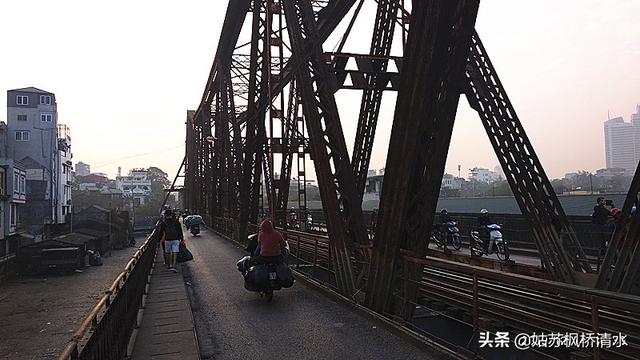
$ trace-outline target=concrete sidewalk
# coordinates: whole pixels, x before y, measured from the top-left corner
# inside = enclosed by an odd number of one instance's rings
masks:
[[[136,336],[132,359],[152,359],[157,360],[184,359],[200,359],[193,317],[182,273],[184,264],[178,264],[178,274],[174,273],[166,269],[161,251],[159,248],[156,258],[150,281],[148,293],[143,309],[141,325]]]

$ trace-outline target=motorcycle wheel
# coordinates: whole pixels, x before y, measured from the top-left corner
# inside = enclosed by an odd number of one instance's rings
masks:
[[[497,253],[496,254],[499,260],[504,261],[506,261],[505,262],[509,260],[509,252],[508,248],[505,244],[501,242],[496,244],[497,249]]]
[[[459,235],[457,234],[452,236],[452,244],[455,250],[460,250],[461,248],[461,240]]]
[[[443,243],[440,239],[440,235],[438,231],[437,230],[433,230],[431,233],[431,240],[435,243],[438,248],[443,248]]]

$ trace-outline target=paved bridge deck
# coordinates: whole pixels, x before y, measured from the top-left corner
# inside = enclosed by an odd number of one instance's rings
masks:
[[[234,244],[204,229],[200,236],[193,237],[185,232],[188,246],[194,256],[194,260],[183,265],[182,269],[193,312],[202,359],[268,359],[285,358],[308,359],[436,359],[439,355],[426,353],[423,349],[385,329],[379,324],[357,314],[347,308],[299,282],[289,289],[284,289],[275,293],[273,302],[268,303],[257,294],[244,290],[242,276],[236,269],[236,261],[246,253]],[[167,287],[180,288],[181,282],[175,282],[181,275],[169,273],[158,264],[151,283],[149,298],[171,297],[175,295]],[[143,331],[146,324],[156,322],[162,313],[145,311],[142,324]],[[178,338],[168,337],[161,350],[180,345]],[[141,333],[136,341],[136,350],[148,344]],[[171,282],[171,286],[154,286],[157,278],[167,283]],[[197,358],[181,356],[182,359]]]

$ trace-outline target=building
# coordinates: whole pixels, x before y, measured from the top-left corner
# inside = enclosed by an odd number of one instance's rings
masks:
[[[86,176],[90,174],[91,174],[90,167],[90,165],[82,162],[78,162],[75,167],[76,176]]]
[[[483,168],[473,167],[475,168],[471,169],[469,174],[470,180],[473,180],[481,182],[490,183],[501,180],[502,178],[497,172],[493,171]]]
[[[566,181],[571,181],[575,180],[578,176],[578,173],[574,172],[569,172],[571,173],[565,173],[564,178],[562,178]]]
[[[144,205],[145,202],[151,194],[151,180],[147,178],[147,171],[144,169],[132,169],[127,176],[116,176],[116,188],[121,191],[125,197],[133,198],[133,205],[135,206]]]
[[[18,162],[7,157],[8,141],[7,125],[3,122],[0,122],[0,257],[14,252],[18,244],[9,240],[21,230],[21,216],[22,208],[26,201],[26,175],[24,167]]]
[[[73,183],[72,166],[71,140],[69,127],[63,124],[58,124],[58,158],[57,168],[59,169],[57,185],[58,184],[56,201],[57,203],[55,207],[57,213],[55,219],[59,219],[58,223],[62,223],[66,222],[67,216],[72,213],[72,195],[71,191]]]
[[[601,169],[597,170],[595,175],[599,178],[604,180],[609,181],[615,177],[619,177],[632,176],[634,172],[631,172],[628,170],[624,168],[604,168],[606,169]]]
[[[625,122],[623,117],[618,117],[604,121],[605,154],[606,160],[606,168],[622,168],[634,173],[640,159],[640,105],[636,105],[636,113],[631,115],[631,122]]]
[[[442,180],[441,187],[444,188],[448,189],[459,190],[462,188],[462,184],[464,180],[461,178],[456,177],[450,174],[444,174]]]
[[[40,232],[47,223],[61,224],[65,222],[66,213],[70,212],[71,202],[71,193],[64,193],[70,180],[71,164],[70,138],[68,134],[68,128],[58,126],[56,94],[33,87],[7,91],[7,157],[18,161],[23,164],[26,175],[26,187],[27,201],[24,205],[23,222],[34,233]]]

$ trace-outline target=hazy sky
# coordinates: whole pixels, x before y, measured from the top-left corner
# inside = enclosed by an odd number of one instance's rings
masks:
[[[227,4],[226,0],[151,1],[147,0],[98,2],[63,0],[0,1],[0,38],[3,49],[0,59],[0,89],[3,95],[10,89],[33,86],[56,93],[60,123],[70,125],[74,160],[89,163],[94,171],[115,175],[118,165],[123,168],[157,166],[174,176],[184,154],[184,123],[187,110],[198,106],[213,59]],[[603,123],[608,114],[629,118],[640,98],[640,0],[540,0],[536,1],[482,0],[476,27],[517,111],[545,169],[551,177],[561,177],[565,172],[584,169],[591,171],[604,167]],[[457,174],[457,165],[461,164],[463,177],[474,165],[492,168],[498,163],[478,117],[462,99],[447,164],[447,172]],[[384,168],[394,104],[394,94],[385,97],[371,168]],[[351,152],[360,100],[358,92],[344,90],[339,93],[338,101],[348,145]],[[347,50],[367,52],[371,30],[362,30],[349,39]],[[374,13],[375,0],[366,0],[370,9],[362,13],[364,29]],[[0,120],[6,120],[6,101],[1,101]],[[325,43],[325,50],[331,50],[338,41],[334,38]]]

